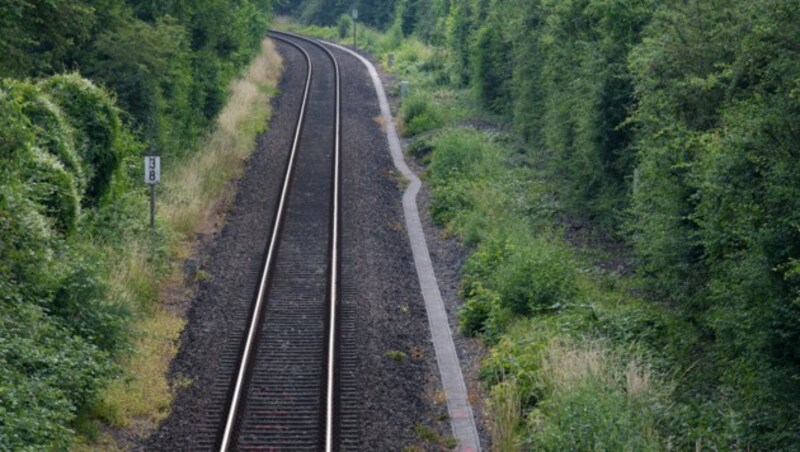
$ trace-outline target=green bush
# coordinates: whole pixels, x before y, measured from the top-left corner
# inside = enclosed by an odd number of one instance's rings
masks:
[[[443,120],[441,114],[436,108],[427,96],[420,94],[414,94],[403,100],[401,107],[401,116],[403,120],[405,135],[409,136],[413,136],[442,126]]]
[[[458,310],[459,329],[463,333],[472,336],[482,335],[486,337],[492,337],[494,332],[490,330],[489,323],[493,312],[500,304],[499,295],[495,291],[485,288],[480,281],[475,281],[470,288],[464,290],[466,303]]]
[[[0,116],[9,134],[21,138],[7,142],[8,152],[12,154],[0,164],[5,169],[7,177],[24,182],[22,193],[41,206],[41,212],[53,220],[56,228],[65,233],[70,233],[76,228],[80,213],[80,203],[79,178],[81,173],[79,160],[72,148],[71,136],[58,111],[38,89],[35,85],[25,82],[15,82],[4,80],[0,84],[8,108],[0,111]],[[70,165],[77,170],[71,171],[64,167]]]
[[[84,410],[94,401],[99,389],[98,383],[111,375],[112,368],[108,357],[79,338],[70,335],[56,323],[51,321],[38,306],[5,301],[0,304],[0,420],[0,444],[11,450],[68,450],[75,433],[69,426],[80,410]],[[10,284],[0,273],[0,287]]]
[[[54,76],[41,82],[41,89],[49,94],[65,113],[75,132],[76,147],[84,163],[84,172],[87,176],[88,181],[86,193],[89,204],[96,203],[108,188],[113,174],[119,163],[120,158],[117,147],[117,141],[121,127],[119,111],[108,93],[77,74]]]
[[[89,247],[84,246],[66,250],[64,256],[70,263],[48,308],[50,314],[62,318],[65,326],[74,334],[82,338],[99,349],[108,352],[118,352],[126,344],[126,330],[131,318],[130,307],[120,301],[108,299],[108,290],[104,281],[104,258]]]
[[[0,84],[0,119],[3,125],[0,129],[0,163],[2,182],[6,181],[18,168],[21,162],[27,160],[35,143],[35,135],[30,122],[23,110],[24,102],[20,90],[15,88],[18,82],[11,82],[4,80]]]
[[[353,29],[353,22],[349,14],[344,14],[339,17],[337,24],[337,28],[339,39],[344,39],[348,37],[352,33]]]
[[[514,240],[510,246],[508,258],[501,263],[494,276],[502,304],[516,314],[521,315],[558,310],[576,301],[579,292],[576,281],[576,264],[566,249],[560,249],[553,240],[545,236]]]
[[[57,158],[64,167],[74,178],[77,192],[82,196],[86,186],[86,182],[83,172],[82,161],[75,148],[74,133],[61,109],[53,102],[51,98],[34,85],[25,83],[24,94],[23,112],[30,121],[36,136],[36,145]]]
[[[41,151],[37,148],[33,153],[33,159],[22,172],[22,176],[30,184],[31,188],[28,195],[44,208],[44,213],[49,217],[54,219],[56,229],[68,234],[73,232],[77,226],[80,214],[80,197],[78,193],[74,176],[64,168],[60,162],[54,157]]]
[[[9,281],[14,281],[14,290],[5,291],[0,295],[5,301],[42,300],[58,285],[58,275],[54,253],[51,248],[56,242],[56,236],[45,216],[40,212],[40,208],[27,195],[27,185],[20,180],[6,180],[0,188],[0,234],[3,238],[3,245],[0,249],[0,274],[6,275]]]
[[[475,57],[473,81],[483,104],[492,111],[498,113],[508,113],[511,100],[510,86],[512,65],[511,56],[511,44],[506,42],[501,33],[501,24],[492,22],[483,25],[477,35],[475,43]]]
[[[433,139],[433,147],[435,151],[432,157],[428,170],[432,183],[441,185],[449,179],[458,180],[463,179],[471,182],[476,180],[486,160],[495,156],[490,147],[491,140],[486,135],[470,128],[453,128],[444,130]]]

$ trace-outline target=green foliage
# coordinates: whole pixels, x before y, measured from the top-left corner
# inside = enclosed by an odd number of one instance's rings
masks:
[[[580,371],[588,373],[564,390],[558,387],[560,382],[547,382],[549,386],[555,386],[545,399],[541,401],[529,419],[531,446],[537,450],[557,451],[566,450],[659,450],[666,447],[666,442],[660,437],[658,429],[665,419],[667,394],[658,393],[658,388],[649,387],[657,382],[641,381],[647,387],[637,388],[631,380],[649,378],[649,376],[631,374],[640,371],[612,357],[604,356],[611,361],[599,365]],[[618,372],[618,375],[602,375],[606,372]],[[575,378],[570,374],[566,378]]]
[[[338,35],[340,39],[344,39],[348,37],[353,31],[353,21],[350,15],[346,14],[342,14],[339,18],[337,23],[337,27]]]
[[[529,423],[511,427],[524,447],[549,450],[636,449],[711,447],[718,449],[788,449],[797,443],[800,363],[796,345],[800,336],[799,175],[797,152],[800,100],[798,51],[800,7],[791,2],[604,0],[467,0],[462,2],[398,1],[389,35],[369,39],[375,53],[397,52],[395,71],[416,89],[401,111],[409,135],[420,134],[409,151],[427,162],[434,218],[473,248],[465,267],[462,293],[466,302],[459,315],[461,330],[485,339],[494,347],[484,371],[491,384],[514,379]],[[578,356],[599,341],[609,364],[608,380],[585,380],[569,391],[555,392],[552,381],[541,380],[553,348],[549,338],[568,336]],[[560,224],[591,223],[594,231],[626,241],[637,261],[624,264],[637,276],[623,279],[588,257],[573,253],[551,226],[554,219]],[[525,143],[521,153],[518,140],[452,125],[456,120],[483,125],[467,102],[471,95],[501,123],[510,123]],[[657,383],[635,398],[620,381],[632,355]],[[416,38],[441,46],[422,51]],[[677,375],[674,391],[665,375]],[[441,113],[432,122],[428,111]]]
[[[504,41],[500,31],[501,24],[497,23],[490,23],[483,25],[476,37],[474,73],[472,78],[475,82],[482,103],[491,110],[498,113],[507,113],[511,100],[510,89],[511,73],[510,44]]]
[[[0,446],[12,450],[67,450],[72,446],[78,424],[89,416],[98,394],[116,373],[114,362],[128,347],[133,313],[142,311],[153,290],[150,280],[120,288],[120,275],[113,275],[109,255],[130,248],[128,241],[148,233],[144,213],[146,198],[141,187],[141,155],[149,144],[168,159],[188,153],[227,98],[229,81],[260,47],[270,10],[269,0],[181,2],[13,0],[0,6],[0,117]],[[140,254],[142,267],[163,265],[164,244],[151,241],[153,248]],[[8,79],[9,76],[34,78],[36,82]],[[71,71],[80,68],[91,80]]]
[[[14,180],[25,184],[24,193],[40,206],[40,211],[53,220],[57,229],[69,233],[75,229],[80,213],[80,188],[75,173],[80,174],[80,163],[74,153],[69,130],[47,97],[39,91],[37,87],[27,82],[16,82],[0,81],[0,93],[3,97],[7,108],[0,112],[0,117],[6,120],[7,128],[12,136],[17,135],[18,139],[8,143],[10,156],[0,164],[4,168],[8,184]],[[55,156],[47,151],[51,151],[76,168],[75,172],[67,171],[61,161]],[[52,120],[54,139],[47,138],[50,130],[42,127]],[[49,144],[54,145],[48,149],[41,147]]]
[[[517,238],[514,244],[509,247],[508,258],[499,265],[495,274],[499,276],[496,283],[502,305],[518,315],[527,315],[538,312],[544,312],[561,309],[567,304],[575,302],[578,295],[578,290],[576,285],[575,264],[570,258],[568,250],[559,250],[546,235],[531,239]]]
[[[80,213],[80,198],[74,177],[64,169],[63,165],[52,155],[41,152],[38,148],[34,148],[32,154],[33,158],[22,171],[22,176],[31,186],[28,195],[44,208],[44,213],[55,220],[55,226],[58,230],[68,233],[73,232],[77,226]]]
[[[64,0],[12,0],[4,2],[0,6],[0,51],[4,56],[0,63],[0,75],[20,77],[63,70],[67,63],[74,59],[79,48],[90,39],[91,31],[98,21],[98,13],[95,2]]]
[[[353,7],[357,7],[359,13],[358,22],[384,30],[392,23],[394,17],[396,0],[361,0],[356,2],[339,0],[276,0],[274,9],[277,14],[292,15],[300,19],[302,23],[329,26],[336,24],[343,14],[350,15]]]
[[[76,186],[78,193],[82,195],[86,187],[86,181],[81,162],[81,158],[75,148],[74,132],[60,107],[56,105],[50,97],[32,85],[18,84],[18,86],[25,86],[23,112],[30,121],[36,137],[36,146],[54,156],[75,179]]]
[[[469,49],[470,35],[469,35],[471,24],[469,19],[470,11],[468,2],[457,2],[452,6],[447,19],[445,40],[449,58],[448,63],[449,71],[453,82],[456,86],[461,87],[466,86],[470,80],[470,72]]]
[[[75,418],[76,411],[91,404],[96,396],[98,388],[97,381],[110,377],[111,368],[108,357],[81,339],[71,335],[56,322],[52,322],[38,306],[16,302],[2,301],[0,307],[0,420],[0,443],[13,450],[64,449],[69,447],[74,433],[68,426]],[[0,273],[0,287],[7,288],[10,282]]]
[[[192,87],[189,41],[186,30],[172,19],[160,19],[153,25],[135,19],[100,35],[93,44],[93,56],[91,64],[86,68],[87,75],[100,80],[117,94],[120,106],[143,128],[142,132],[154,146],[165,154],[174,154],[191,145],[205,121],[203,110],[192,104],[192,89],[197,87]]]
[[[631,69],[635,77],[638,105],[633,117],[639,129],[639,180],[633,195],[633,217],[629,224],[639,256],[654,288],[680,301],[713,340],[709,343],[709,359],[715,359],[720,395],[743,419],[732,440],[741,445],[765,445],[779,449],[792,443],[796,430],[794,410],[800,395],[789,382],[799,372],[794,348],[799,333],[796,279],[785,274],[798,254],[797,197],[800,192],[795,144],[800,139],[793,125],[798,119],[797,86],[797,49],[787,44],[797,38],[796,22],[800,14],[798,6],[785,4],[723,2],[713,5],[693,1],[688,7],[662,6],[642,43],[631,56]]]
[[[64,258],[69,260],[70,264],[61,281],[48,308],[50,314],[62,318],[65,326],[78,336],[102,350],[111,352],[120,350],[125,343],[126,338],[125,331],[131,316],[130,307],[118,300],[107,299],[108,290],[103,279],[103,268],[104,258],[96,251],[87,246],[64,250]]]
[[[64,112],[75,133],[75,142],[77,151],[84,163],[84,172],[87,176],[86,200],[90,203],[97,203],[108,188],[113,174],[117,169],[120,159],[116,143],[121,127],[118,109],[107,92],[77,74],[56,75],[42,82],[41,89],[50,96]]]
[[[401,108],[401,116],[403,119],[405,135],[412,136],[440,127],[443,123],[443,119],[441,114],[427,96],[419,94],[414,94],[403,100]]]
[[[466,301],[464,308],[458,313],[462,331],[468,334],[481,334],[488,339],[496,339],[504,330],[507,323],[515,316],[528,316],[554,313],[578,302],[581,297],[574,261],[567,250],[554,245],[555,241],[545,236],[533,237],[522,237],[515,234],[502,238],[495,233],[485,238],[465,264],[462,294]]]

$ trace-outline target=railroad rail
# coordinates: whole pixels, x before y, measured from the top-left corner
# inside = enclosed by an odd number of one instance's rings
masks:
[[[291,148],[288,158],[261,273],[233,384],[228,392],[230,401],[218,444],[220,450],[337,450],[338,372],[337,362],[339,329],[340,208],[341,92],[338,62],[329,50],[316,42],[289,34],[272,32],[271,36],[290,45],[303,54],[307,65],[306,81]]]

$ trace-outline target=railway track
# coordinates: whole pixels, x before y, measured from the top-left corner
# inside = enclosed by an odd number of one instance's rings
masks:
[[[340,391],[340,374],[350,375],[353,357],[345,352],[339,361],[340,340],[351,341],[352,325],[341,320],[339,278],[339,239],[341,93],[338,63],[332,53],[320,44],[296,36],[275,32],[270,35],[303,54],[307,67],[306,83],[284,175],[255,295],[249,307],[230,314],[247,318],[247,328],[231,334],[242,336],[240,340],[232,340],[225,357],[221,374],[229,375],[228,384],[218,383],[212,392],[225,403],[222,411],[217,403],[209,410],[207,431],[216,431],[215,438],[198,439],[197,446],[230,450],[338,450],[358,441],[357,422],[345,412],[355,405],[352,389]],[[345,305],[344,314],[346,319],[351,317]]]

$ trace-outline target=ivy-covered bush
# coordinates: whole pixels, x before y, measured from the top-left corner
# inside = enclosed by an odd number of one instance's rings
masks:
[[[24,102],[22,106],[24,115],[29,119],[36,137],[36,146],[56,157],[66,170],[70,172],[75,180],[77,192],[82,196],[86,188],[86,180],[81,162],[81,158],[75,147],[75,141],[74,132],[61,109],[51,98],[36,86],[28,83],[14,82],[18,89],[23,89]]]
[[[116,141],[120,133],[121,124],[118,110],[108,93],[77,74],[56,75],[42,82],[41,87],[60,107],[66,114],[69,121],[75,132],[75,146],[84,163],[84,170],[88,180],[86,194],[87,202],[96,203],[108,188],[113,173],[119,164],[120,158]]]

